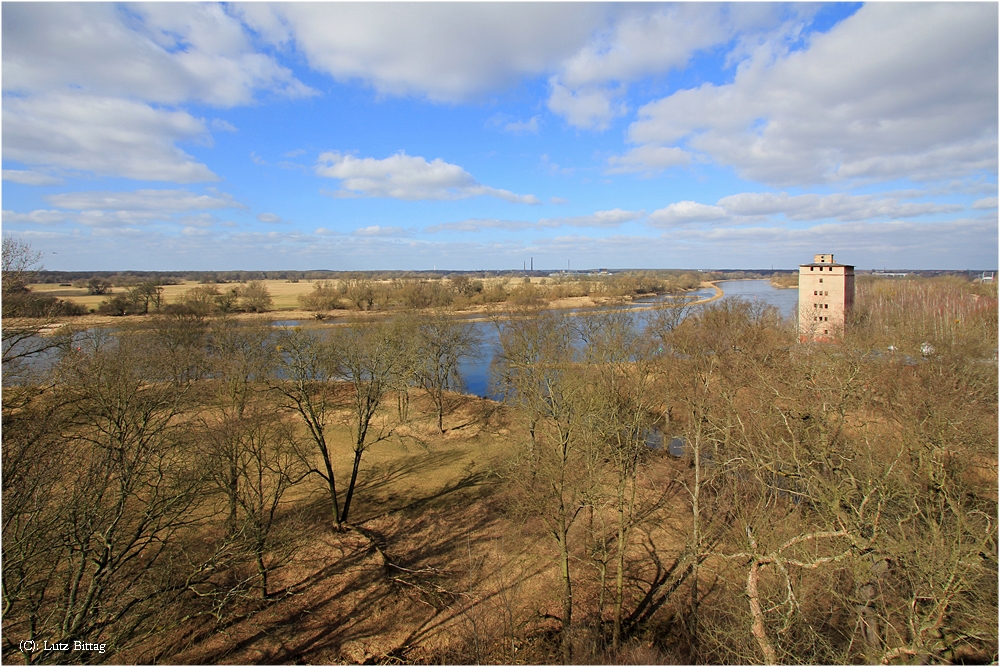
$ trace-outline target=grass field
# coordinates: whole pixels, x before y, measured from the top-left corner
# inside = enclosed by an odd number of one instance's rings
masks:
[[[103,295],[90,295],[86,288],[76,288],[44,283],[30,284],[30,289],[36,293],[49,295],[68,300],[94,310],[112,294],[124,291],[123,287],[113,288],[111,292]],[[274,308],[280,310],[295,309],[299,307],[298,296],[313,291],[313,281],[304,281],[293,283],[283,280],[263,280],[274,301]],[[184,293],[200,284],[193,281],[185,281],[176,285],[167,285],[163,286],[165,303],[169,304],[178,302]],[[220,289],[238,285],[238,283],[219,285]]]
[[[28,286],[33,292],[57,297],[82,305],[87,308],[96,310],[102,302],[106,300],[113,294],[122,292],[127,288],[117,287],[102,295],[90,295],[86,288],[69,287],[50,283],[36,283]],[[273,310],[293,310],[300,309],[299,296],[312,292],[315,281],[305,280],[295,283],[284,280],[263,280],[273,300]],[[194,281],[184,281],[180,284],[163,286],[164,299],[166,304],[178,303],[184,293],[200,284]],[[230,287],[239,287],[240,283],[218,284],[220,291]],[[493,282],[504,280],[503,278],[488,278],[481,280],[488,285]],[[530,281],[538,285],[547,279],[534,276]],[[330,280],[333,284],[338,284],[339,280]]]

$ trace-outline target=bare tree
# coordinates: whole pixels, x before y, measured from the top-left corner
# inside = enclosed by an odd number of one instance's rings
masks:
[[[2,241],[2,285],[3,297],[20,292],[26,291],[28,285],[41,266],[42,253],[34,250],[28,242],[8,235],[4,235]]]
[[[243,309],[252,312],[264,312],[270,309],[273,305],[273,300],[265,284],[260,281],[250,281],[243,288],[239,290],[240,302]]]
[[[499,322],[501,349],[493,362],[494,382],[502,388],[509,400],[526,408],[528,412],[530,439],[527,460],[521,461],[511,475],[512,484],[523,489],[524,500],[544,522],[558,549],[561,587],[561,648],[563,661],[568,664],[572,658],[573,632],[573,589],[571,529],[588,502],[586,490],[592,487],[593,451],[586,436],[592,429],[594,393],[589,389],[576,345],[576,333],[566,317],[540,312],[535,316],[513,318]]]
[[[334,352],[330,344],[312,332],[286,328],[278,333],[276,337],[281,373],[272,378],[271,386],[282,398],[283,406],[297,414],[305,426],[309,437],[322,459],[322,468],[310,463],[309,471],[323,478],[330,495],[332,520],[338,525],[342,522],[333,463],[333,454],[327,439],[327,429],[333,406],[331,402],[331,387],[337,368]],[[299,449],[302,460],[309,462],[315,457]]]
[[[178,412],[178,395],[169,384],[155,382],[156,371],[149,366],[150,352],[136,336],[123,334],[116,337],[96,334],[66,359],[60,370],[61,387],[72,406],[72,422],[61,438],[65,464],[53,500],[59,506],[59,522],[53,529],[62,548],[47,552],[48,564],[45,576],[38,581],[37,605],[24,616],[12,607],[4,617],[5,629],[22,638],[63,642],[82,637],[112,644],[118,651],[152,628],[147,621],[159,611],[157,604],[168,592],[178,590],[167,563],[176,535],[192,521],[198,479],[190,457],[179,450],[173,421]],[[55,656],[29,651],[25,659],[81,661],[85,656],[77,650]]]
[[[217,379],[216,402],[218,416],[210,415],[205,427],[216,436],[205,441],[209,449],[210,469],[227,498],[228,506],[227,526],[230,533],[237,531],[237,518],[241,481],[243,477],[240,463],[244,455],[243,424],[245,414],[255,394],[267,388],[265,384],[274,362],[274,354],[269,329],[260,323],[246,323],[222,318],[212,327],[210,366],[213,374]]]
[[[657,407],[661,404],[654,385],[655,377],[650,346],[640,337],[633,317],[628,312],[612,310],[580,318],[578,326],[584,345],[584,362],[590,370],[592,389],[596,394],[593,409],[595,434],[600,440],[600,447],[611,469],[611,502],[615,516],[615,570],[612,641],[615,651],[621,646],[625,599],[626,554],[630,544],[632,531],[639,518],[639,468],[649,449],[646,443],[655,425]],[[595,492],[602,493],[605,485],[600,483]],[[604,588],[602,571],[602,596]]]
[[[240,481],[236,496],[239,513],[238,537],[247,553],[253,560],[256,570],[256,585],[262,599],[270,598],[269,575],[276,563],[272,553],[274,544],[273,535],[277,514],[286,491],[306,474],[301,461],[292,448],[290,435],[280,422],[274,421],[265,405],[255,405],[241,420],[239,460]]]
[[[462,380],[459,370],[459,363],[462,358],[474,356],[478,350],[480,342],[473,325],[439,313],[434,315],[408,318],[403,325],[404,329],[413,332],[414,375],[417,381],[431,397],[435,407],[439,432],[444,433],[443,420],[445,409],[445,392],[461,388]]]
[[[333,339],[336,356],[338,375],[346,379],[352,386],[352,411],[353,465],[340,519],[341,523],[347,523],[363,453],[372,445],[388,437],[391,431],[387,423],[375,421],[385,394],[397,386],[399,375],[406,370],[400,334],[391,323],[378,322],[353,326],[337,331]]]

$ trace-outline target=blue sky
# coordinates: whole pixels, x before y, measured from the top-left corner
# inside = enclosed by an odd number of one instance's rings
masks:
[[[25,239],[44,254],[45,268],[66,270],[515,269],[532,257],[540,268],[791,268],[822,251],[861,268],[997,268],[998,10],[996,3],[760,4],[388,3],[113,4],[4,2],[3,7],[3,233]]]

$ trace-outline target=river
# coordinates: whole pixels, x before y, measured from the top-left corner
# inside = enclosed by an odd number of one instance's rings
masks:
[[[480,353],[477,357],[464,359],[460,363],[460,371],[465,383],[465,391],[470,394],[500,399],[489,387],[489,372],[490,364],[499,346],[499,333],[491,322],[474,322],[473,326],[481,339]],[[738,280],[719,283],[725,298],[736,297],[761,301],[776,306],[784,318],[794,317],[797,305],[798,290],[775,288],[766,280]],[[650,312],[640,309],[677,297],[661,296],[638,298],[623,307],[637,310],[638,324],[643,325]],[[57,355],[54,350],[30,360],[29,364],[37,369],[47,366],[55,361]],[[710,299],[716,292],[711,288],[704,288],[694,292],[685,294],[682,298],[693,299]],[[279,320],[272,324],[279,326],[294,326],[302,323],[298,320]],[[568,312],[585,312],[584,308]]]
[[[482,340],[481,353],[476,359],[463,359],[460,363],[460,371],[465,383],[465,391],[470,394],[497,399],[501,398],[489,389],[489,367],[499,345],[499,337],[497,329],[491,322],[477,322],[473,324]],[[798,290],[773,287],[768,280],[737,280],[718,283],[724,294],[723,298],[737,297],[750,300],[757,300],[777,307],[784,318],[794,318],[797,312]],[[633,300],[631,307],[647,306],[663,300],[664,296]],[[715,294],[714,289],[703,289],[691,295],[700,299],[709,298]],[[637,313],[639,321],[644,324],[644,317],[649,311]]]

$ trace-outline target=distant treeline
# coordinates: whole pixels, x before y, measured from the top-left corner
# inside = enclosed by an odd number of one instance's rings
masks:
[[[537,270],[533,271],[510,270],[506,271],[405,271],[399,270],[353,271],[318,270],[296,271],[69,271],[40,270],[35,273],[35,281],[39,283],[71,283],[96,277],[110,281],[115,286],[123,286],[141,282],[152,281],[161,284],[177,284],[184,281],[208,283],[247,282],[253,280],[285,280],[295,282],[300,281],[361,279],[376,280],[411,279],[436,279],[460,275],[481,279],[501,277],[550,277],[555,274],[569,278],[586,278],[592,275],[612,275],[628,273],[640,273],[663,279],[687,273],[696,273],[706,280],[752,277],[765,278],[771,275],[772,271],[739,271],[711,272],[683,270],[605,270],[558,272]]]
[[[285,280],[293,282],[303,281],[360,279],[383,280],[414,278],[429,279],[460,275],[478,279],[507,276],[549,277],[554,273],[569,277],[586,277],[599,272],[595,270],[555,272],[545,270],[523,271],[518,270],[500,271],[348,271],[322,270],[292,271],[69,271],[39,270],[34,278],[37,283],[71,283],[96,277],[107,280],[114,286],[125,286],[141,282],[152,281],[164,285],[188,281],[207,283],[247,282],[253,280]],[[703,280],[763,279],[778,275],[795,274],[798,270],[735,270],[725,269],[709,271],[677,270],[630,270],[610,270],[610,274],[633,273],[638,271],[661,278],[665,278],[687,273],[698,273]],[[934,277],[946,275],[964,276],[971,279],[980,276],[983,271],[959,270],[906,270],[909,274],[922,277]],[[857,271],[864,274],[870,271]]]

